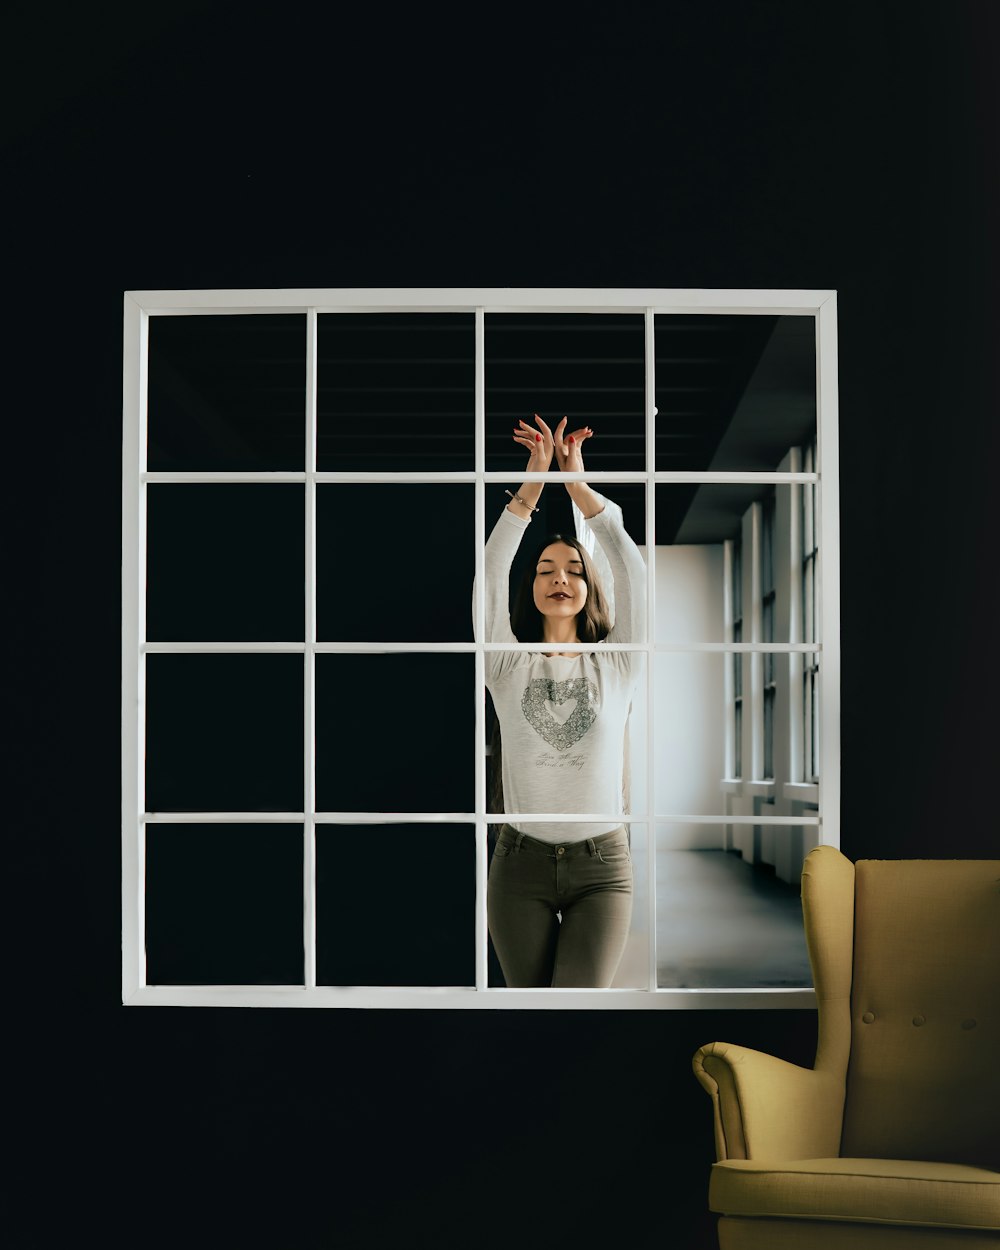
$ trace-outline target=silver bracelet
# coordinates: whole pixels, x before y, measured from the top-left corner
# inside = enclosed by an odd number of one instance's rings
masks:
[[[519,494],[515,494],[509,490],[506,490],[505,493],[532,513],[538,513],[539,509],[527,503]]]

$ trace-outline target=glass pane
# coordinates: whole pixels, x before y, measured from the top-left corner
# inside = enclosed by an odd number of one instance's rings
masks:
[[[296,484],[195,484],[167,483],[148,486],[147,537],[147,639],[159,641],[302,641],[304,637],[304,487]]]
[[[809,316],[711,315],[684,316],[663,314],[654,318],[656,353],[656,469],[663,471],[774,471],[789,446],[815,439],[815,321]]]
[[[474,810],[474,746],[475,742],[474,655],[443,655],[414,653],[391,655],[318,655],[316,659],[316,764],[317,808],[321,811],[426,812],[468,812]]]
[[[249,314],[233,315],[150,316],[149,323],[148,414],[148,468],[152,471],[302,471],[305,467],[305,316],[301,314]]]
[[[509,851],[505,833],[497,855],[498,827],[490,833],[491,873],[500,874],[490,895],[491,937],[497,962],[491,964],[491,984],[502,986],[569,984],[592,988],[605,984],[608,972],[615,976],[612,986],[647,984],[640,932],[643,922],[640,876],[632,878],[631,908],[613,868],[607,874],[587,839],[600,839],[627,823],[632,830],[632,859],[643,852],[627,813],[644,810],[646,719],[635,690],[645,686],[645,654],[599,652],[576,658],[503,654],[491,680],[502,732],[491,736],[489,778],[494,779],[501,760],[502,792],[490,790],[490,811],[607,815],[611,819],[593,822],[513,820],[510,832],[527,838]],[[624,945],[617,953],[622,964],[599,972],[593,943],[605,922],[603,904],[591,915],[600,896],[625,924],[631,953],[626,961]],[[530,917],[520,914],[527,888],[538,905]]]
[[[359,313],[355,314],[323,314],[318,317],[318,468],[322,471],[465,471],[474,469],[475,429],[475,320],[473,314],[415,314]]]
[[[537,429],[536,412],[552,430],[565,414],[568,418],[566,432],[589,425],[595,433],[586,443],[585,464],[591,471],[640,470],[645,468],[645,334],[642,314],[489,314],[485,320],[486,468],[497,471],[511,470],[514,476],[525,468],[528,453],[513,440],[512,432],[522,420]]]
[[[572,501],[564,485],[554,482],[544,489],[538,501],[539,508],[523,538],[514,563],[514,581],[523,562],[531,562],[535,552],[548,543],[555,534],[572,535],[576,532]],[[602,483],[592,486],[596,493],[621,508],[624,527],[640,547],[645,543],[646,522],[645,505],[645,487],[643,483]],[[487,538],[510,500],[504,490],[517,490],[521,479],[512,476],[509,484],[487,483],[485,489],[485,531]]]
[[[301,811],[303,803],[303,657],[299,655],[269,655],[151,654],[146,657],[146,810],[151,811]]]
[[[731,839],[723,825],[702,826],[699,838],[672,825],[657,826],[656,875],[657,913],[657,985],[662,988],[755,988],[812,986],[812,980],[803,930],[799,880],[782,880],[772,866],[760,860],[754,865],[730,847]],[[799,863],[807,831],[787,825],[769,830],[749,826],[749,837],[759,842],[768,833],[778,852]]]
[[[303,826],[270,824],[152,824],[146,825],[146,891],[145,898],[147,975],[149,984],[302,984],[304,977],[303,936]]]
[[[328,483],[317,485],[317,628],[320,641],[472,641],[472,592],[475,569],[473,485]]]
[[[724,594],[725,588],[724,542],[732,538],[739,546],[739,555],[733,562],[732,611],[743,610],[741,640],[752,641],[749,613],[756,607],[763,619],[759,641],[787,642],[797,640],[802,618],[802,587],[792,570],[794,488],[790,485],[714,484],[694,485],[656,485],[656,641],[674,643],[739,641],[727,637]],[[752,594],[751,505],[773,489],[775,497],[772,543],[775,597],[767,605],[755,604]]]
[[[407,825],[318,825],[316,829],[317,879],[317,980],[323,985],[416,985],[467,986],[475,984],[475,826],[452,824],[411,824]]]
[[[732,658],[728,653],[667,652],[656,655],[655,682],[656,813],[660,815],[723,816],[727,814],[757,815],[754,803],[764,801],[758,796],[732,794],[726,784],[728,760],[741,761],[745,781],[764,780],[765,758],[763,678],[765,654],[757,652],[743,656],[743,694],[740,717],[741,739],[727,742],[736,722],[734,691],[725,681],[726,666],[732,667]],[[802,655],[780,652],[773,657],[775,684],[771,715],[775,815],[794,815],[782,796],[783,784],[801,781],[801,745],[804,733]],[[633,760],[633,774],[645,778],[645,760]],[[644,692],[640,692],[633,711],[643,715]],[[701,824],[691,823],[691,836],[700,836]]]
[[[649,944],[649,877],[646,870],[646,825],[627,823],[627,841],[631,858],[631,920],[610,989],[645,989],[649,982],[647,967]],[[580,915],[572,916],[571,909],[559,907],[551,917],[550,932],[538,928],[531,936],[545,952],[539,964],[557,978],[560,960],[580,958],[573,953],[584,943],[577,944],[575,926]],[[543,865],[536,878],[543,886],[549,877],[553,900],[558,903],[561,881],[572,881],[565,873],[565,859],[556,864],[555,847],[551,860]],[[507,989],[507,982],[490,933],[489,950],[489,983],[492,988]],[[490,826],[490,873],[494,872],[497,826]],[[514,949],[506,958],[512,960],[523,959],[525,955]],[[575,901],[586,908],[587,894]],[[510,936],[504,935],[500,943],[510,943]],[[502,917],[500,933],[505,934]]]

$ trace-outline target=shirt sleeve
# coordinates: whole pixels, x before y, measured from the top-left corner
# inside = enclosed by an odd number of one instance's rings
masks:
[[[606,641],[610,643],[644,643],[646,636],[646,564],[637,546],[627,532],[616,510],[605,508],[602,512],[587,520],[611,567],[614,587],[615,621]]]
[[[518,517],[504,507],[487,541],[484,549],[485,637],[483,641],[496,643],[517,642],[510,624],[509,587],[510,570],[524,533],[530,523],[527,519]],[[475,631],[476,621],[476,582],[474,578],[473,585],[473,626]]]

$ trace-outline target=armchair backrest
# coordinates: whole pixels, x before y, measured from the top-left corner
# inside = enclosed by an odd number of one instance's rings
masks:
[[[1000,860],[861,860],[854,865],[853,960],[850,999],[850,1045],[841,1147],[842,1157],[920,1158],[1000,1167]],[[836,1010],[826,1028],[820,994],[820,1065],[825,1040],[831,1062],[841,1057]],[[819,996],[822,973],[813,963]]]

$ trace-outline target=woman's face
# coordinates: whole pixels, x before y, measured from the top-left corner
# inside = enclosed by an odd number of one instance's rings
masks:
[[[537,563],[533,586],[534,605],[543,616],[555,620],[575,617],[583,608],[587,600],[588,586],[583,574],[583,564],[579,551],[565,543],[554,543],[544,549]]]

